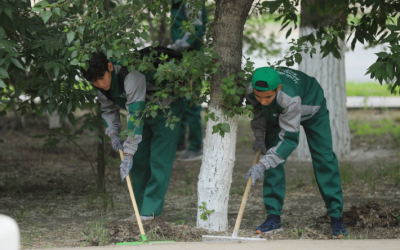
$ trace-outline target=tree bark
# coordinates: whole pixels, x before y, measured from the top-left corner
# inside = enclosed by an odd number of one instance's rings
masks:
[[[106,165],[105,154],[105,137],[104,130],[101,113],[100,108],[100,103],[97,111],[98,129],[98,135],[100,139],[97,144],[97,149],[98,147],[97,154],[97,175],[98,186],[100,190],[105,191],[105,169]]]
[[[166,12],[168,9],[168,7],[165,3],[163,6],[163,16],[161,17],[159,31],[158,37],[158,41],[160,46],[166,46],[170,43],[170,39],[168,37],[168,29],[166,21]]]
[[[345,78],[345,53],[346,45],[344,41],[339,40],[339,44],[341,49],[341,60],[336,59],[331,53],[323,59],[318,46],[316,54],[311,59],[309,55],[303,55],[303,59],[299,66],[299,70],[317,79],[324,91],[325,97],[327,101],[327,107],[329,111],[330,123],[332,132],[333,150],[339,158],[346,155],[350,152],[350,131],[347,118]],[[304,4],[313,4],[317,0],[305,0],[303,4],[301,13],[300,36],[308,35],[315,31],[311,24],[313,19],[318,19],[320,27],[338,16],[331,16],[326,14],[322,17],[318,16],[318,11],[310,12],[308,8],[303,8]],[[309,158],[310,154],[304,131],[302,127],[300,135],[299,145],[297,149],[297,155],[304,159]],[[338,17],[342,19],[341,22],[346,22],[345,17]]]
[[[225,77],[229,78],[230,74],[236,74],[241,70],[242,48],[242,42],[244,25],[252,4],[254,0],[221,0],[216,2],[216,8],[214,24],[214,51],[219,55],[220,70],[220,74],[211,76],[211,89],[209,109],[210,113],[214,112],[219,118],[218,122],[208,121],[206,128],[206,138],[204,144],[204,153],[203,160],[199,176],[198,189],[198,202],[199,206],[205,202],[207,210],[215,210],[209,216],[207,220],[203,220],[199,217],[204,212],[198,209],[197,224],[198,227],[205,228],[214,231],[224,231],[228,229],[228,211],[229,191],[232,180],[232,175],[235,158],[235,148],[237,133],[237,117],[230,118],[223,115],[221,81]],[[218,134],[212,134],[213,128],[217,123],[229,123],[231,132],[222,137]]]

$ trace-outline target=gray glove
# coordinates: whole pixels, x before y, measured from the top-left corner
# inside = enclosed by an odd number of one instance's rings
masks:
[[[124,158],[121,163],[120,167],[120,171],[121,179],[123,182],[128,175],[132,167],[133,161],[133,155],[128,154],[124,154]]]
[[[117,152],[118,153],[121,148],[122,152],[124,149],[122,143],[117,134],[114,133],[110,135],[111,143],[113,150]]]
[[[248,180],[250,176],[252,179],[252,188],[255,184],[255,182],[262,178],[263,174],[266,169],[262,164],[258,163],[257,164],[250,168],[246,176],[246,180]]]
[[[259,136],[257,136],[255,141],[253,145],[253,150],[257,152],[258,149],[261,148],[261,153],[265,155],[266,153],[265,141],[263,137]]]

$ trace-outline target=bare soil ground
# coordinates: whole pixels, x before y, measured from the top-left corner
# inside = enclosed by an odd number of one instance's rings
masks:
[[[11,216],[18,222],[21,232],[21,243],[24,249],[103,245],[113,244],[117,242],[141,240],[136,222],[125,222],[120,220],[130,216],[133,210],[125,183],[120,182],[118,167],[120,162],[117,158],[108,157],[106,173],[107,193],[98,192],[95,186],[93,175],[87,160],[81,152],[72,144],[62,145],[56,148],[43,148],[44,141],[32,136],[49,132],[46,117],[28,116],[26,120],[26,128],[22,130],[9,129],[11,117],[2,118],[0,122],[0,213]],[[352,123],[352,155],[340,161],[340,165],[344,196],[344,219],[350,234],[349,239],[383,239],[400,238],[400,174],[399,139],[395,133],[376,133],[362,132],[355,124],[369,124],[374,128],[379,128],[380,121],[386,118],[394,126],[400,126],[400,111],[390,110],[361,110],[349,112],[349,118]],[[287,190],[282,217],[284,232],[262,236],[271,239],[330,239],[330,223],[313,174],[311,162],[299,160],[292,156],[285,165],[287,184]],[[164,210],[162,217],[152,221],[145,221],[144,226],[150,240],[201,241],[201,235],[209,233],[195,227],[198,208],[197,201],[197,181],[201,162],[187,163],[175,161]],[[229,221],[230,231],[219,235],[230,235],[235,222],[245,184],[245,176],[255,154],[251,149],[253,139],[248,120],[242,118],[240,122],[232,187],[230,191]],[[254,236],[254,228],[265,220],[266,214],[262,199],[262,186],[260,182],[251,190],[241,227],[240,236]],[[91,137],[78,140],[79,145],[86,151],[92,162],[96,162],[97,141]]]

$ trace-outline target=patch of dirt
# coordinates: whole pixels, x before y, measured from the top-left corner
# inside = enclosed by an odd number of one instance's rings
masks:
[[[350,210],[344,212],[344,220],[345,224],[351,227],[361,228],[365,228],[386,227],[386,228],[400,226],[400,208],[385,207],[385,205],[381,205],[375,202],[372,202],[364,205],[352,206]]]
[[[207,231],[203,229],[194,228],[186,225],[175,225],[172,223],[166,222],[160,217],[153,220],[147,221],[143,221],[143,226],[147,237],[149,241],[172,241],[186,242],[201,241],[201,236],[207,233]],[[135,219],[135,221],[125,221],[111,222],[107,224],[107,228],[110,235],[110,243],[131,242],[135,242],[142,241],[140,231],[137,223]]]

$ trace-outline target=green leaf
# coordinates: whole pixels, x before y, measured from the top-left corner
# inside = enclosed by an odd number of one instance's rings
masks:
[[[393,65],[389,63],[386,65],[386,72],[387,72],[390,79],[393,79],[394,75],[393,69]]]
[[[78,65],[79,63],[78,58],[77,60],[76,58],[72,60],[70,64],[71,65]]]
[[[20,62],[15,58],[10,58],[11,62],[16,66],[21,69],[24,70],[24,69]]]
[[[227,133],[231,132],[230,131],[230,125],[228,123],[225,123],[221,124],[221,130]]]
[[[368,70],[372,72],[376,71],[377,69],[381,67],[384,63],[385,62],[379,61],[377,62],[373,64],[372,64]]]
[[[81,34],[83,35],[85,28],[85,26],[84,25],[80,25],[79,27],[78,25],[77,31]]]
[[[74,43],[74,46],[77,48],[79,48],[81,44],[81,42],[78,38]]]
[[[175,126],[175,124],[173,123],[168,126],[171,128],[169,129],[174,130]]]
[[[9,74],[8,73],[4,68],[0,67],[0,75],[4,76],[5,78],[9,78]]]
[[[68,43],[71,43],[75,36],[75,32],[71,31],[70,30],[67,34],[67,37]]]
[[[188,92],[185,93],[185,98],[188,100],[192,99],[191,98],[191,94]]]
[[[387,28],[392,31],[396,31],[400,30],[400,27],[399,27],[395,25],[386,25],[386,29]]]
[[[59,8],[54,8],[53,11],[54,13],[61,17],[61,9]]]
[[[11,13],[10,9],[4,9],[4,11],[11,20],[13,20],[12,15],[12,11]]]
[[[74,50],[71,55],[71,58],[75,58],[78,54],[78,51],[76,50]]]
[[[215,134],[213,133],[218,133],[220,129],[219,128],[217,125],[214,125],[213,128],[213,132],[211,133]]]
[[[290,28],[286,34],[286,39],[289,37],[292,31],[292,28]]]
[[[41,16],[44,22],[44,23],[48,23],[46,22],[51,18],[52,14],[50,11],[43,11],[42,13],[41,11]]]
[[[3,28],[1,26],[0,29],[0,39],[3,39],[5,35],[5,32]]]
[[[68,104],[67,109],[67,114],[69,114],[71,112],[72,108],[72,104],[71,100]]]
[[[383,58],[385,58],[389,56],[389,54],[385,52],[378,52],[380,53],[375,53],[378,57]]]
[[[112,56],[113,54],[113,50],[107,50],[107,58],[113,57]]]
[[[152,111],[151,114],[152,117],[155,118],[156,118],[158,113],[156,112],[158,111]]]
[[[145,40],[149,39],[148,38],[148,33],[145,31],[143,31],[140,35],[140,37],[144,39]]]
[[[382,41],[381,43],[391,42],[393,40],[397,38],[399,33],[393,32],[383,40]]]
[[[59,68],[60,68],[58,64],[56,64],[53,68],[55,78],[57,78],[57,77],[59,73]]]
[[[1,78],[0,79],[0,88],[5,88],[6,87],[5,84]]]

